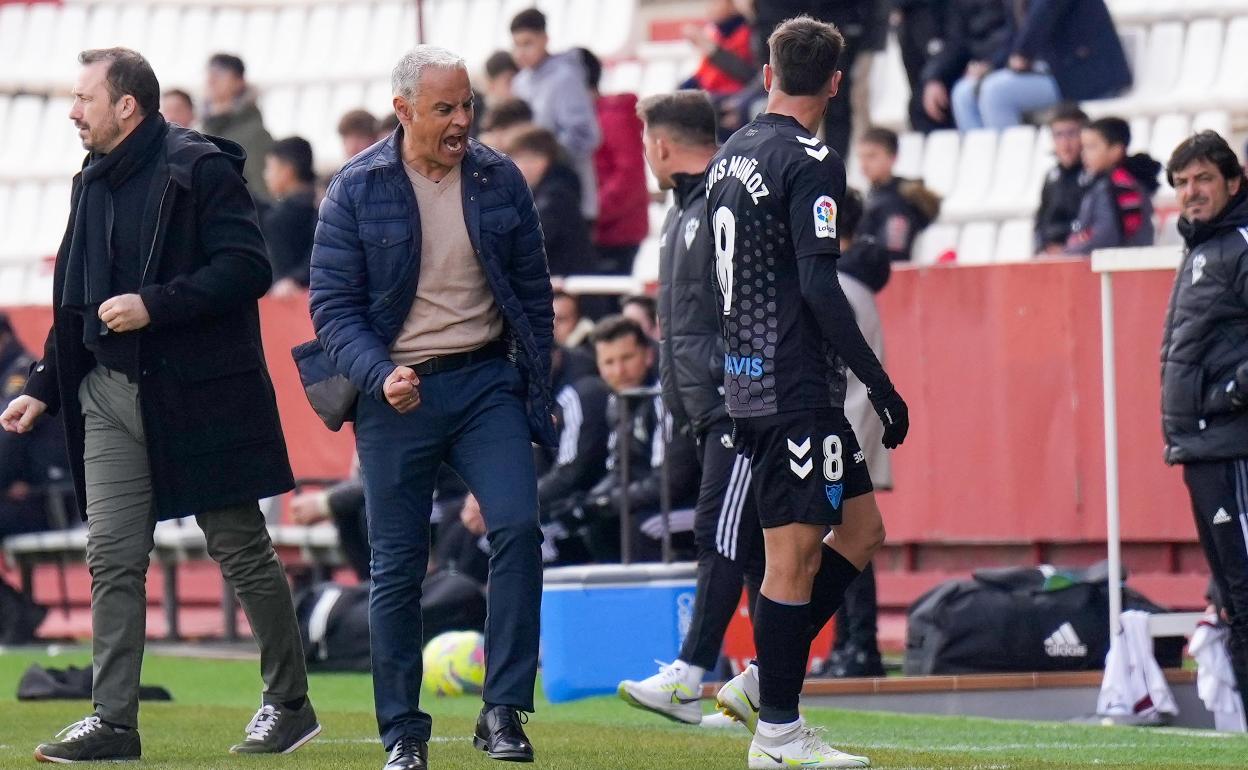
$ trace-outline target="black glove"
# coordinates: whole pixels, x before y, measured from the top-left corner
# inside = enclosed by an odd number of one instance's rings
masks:
[[[1238,367],[1234,378],[1226,387],[1226,391],[1230,399],[1232,407],[1237,410],[1241,410],[1248,406],[1248,361]]]
[[[909,429],[908,407],[895,388],[890,385],[887,389],[869,390],[869,397],[874,408],[883,423],[884,429],[882,443],[887,449],[892,449],[900,445],[905,439]]]
[[[748,423],[737,420],[733,420],[733,428],[731,436],[731,448],[734,448],[738,454],[747,458],[752,458],[753,452],[753,442],[747,427]]]

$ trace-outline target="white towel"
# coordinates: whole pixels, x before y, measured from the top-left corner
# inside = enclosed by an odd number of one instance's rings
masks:
[[[1199,624],[1189,643],[1188,651],[1197,662],[1197,685],[1198,695],[1215,718],[1215,728],[1220,731],[1233,732],[1248,732],[1242,700],[1238,691],[1227,647],[1228,628],[1218,623],[1217,615],[1208,614]]]
[[[1105,716],[1125,716],[1148,717],[1160,713],[1174,715],[1178,713],[1178,709],[1161,669],[1153,655],[1153,643],[1149,628],[1149,614],[1141,611],[1127,611],[1121,614],[1122,631],[1112,639],[1105,663],[1105,671],[1096,713]]]

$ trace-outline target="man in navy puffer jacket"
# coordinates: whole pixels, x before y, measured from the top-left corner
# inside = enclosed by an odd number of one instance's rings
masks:
[[[357,446],[364,482],[371,554],[370,622],[375,699],[381,739],[390,754],[386,770],[425,770],[432,719],[418,707],[422,676],[420,590],[428,559],[431,498],[438,468],[444,461],[459,473],[482,506],[491,550],[483,709],[477,723],[475,745],[497,759],[532,762],[533,750],[521,727],[521,712],[533,711],[541,588],[541,564],[536,483],[530,441],[552,447],[556,442],[551,416],[550,364],[553,335],[552,292],[537,212],[523,178],[511,160],[467,137],[473,116],[473,95],[463,60],[445,49],[421,45],[401,59],[392,74],[393,103],[401,124],[390,137],[355,157],[335,177],[322,204],[311,261],[311,311],[318,339],[332,364],[360,390],[355,412]]]

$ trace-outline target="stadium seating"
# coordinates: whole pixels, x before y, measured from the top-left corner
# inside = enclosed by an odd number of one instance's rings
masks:
[[[227,3],[198,0],[143,2],[68,2],[0,5],[0,157],[0,222],[19,222],[0,243],[0,262],[8,279],[25,270],[36,277],[59,240],[60,227],[50,224],[68,211],[62,183],[78,166],[82,155],[68,121],[66,96],[76,70],[74,54],[83,47],[122,43],[146,52],[164,84],[198,92],[205,58],[217,49],[236,52],[246,60],[249,78],[259,91],[267,123],[275,137],[299,133],[312,141],[321,171],[330,171],[343,160],[335,128],[338,115],[357,106],[384,113],[390,102],[388,71],[396,57],[418,38],[414,4],[395,0]],[[1134,151],[1146,151],[1162,160],[1188,132],[1208,127],[1231,136],[1240,116],[1248,114],[1248,9],[1238,0],[1110,0],[1136,72],[1136,88],[1120,97],[1084,105],[1093,116],[1118,114],[1131,120]],[[1030,216],[1051,161],[1048,132],[1025,126],[1001,132],[902,134],[898,173],[919,178],[946,198],[937,229],[920,242],[920,263],[973,244],[978,250],[995,232],[995,247],[959,261],[1010,261],[1023,258],[1022,221]],[[668,90],[692,72],[699,55],[684,40],[645,41],[639,20],[659,3],[642,8],[639,0],[537,0],[549,16],[553,47],[586,45],[606,61],[603,92],[633,91],[643,96]],[[474,68],[494,49],[508,46],[507,21],[532,0],[425,0],[425,38],[461,52]],[[875,58],[869,75],[871,122],[904,130],[908,89],[896,41],[890,36],[887,49]],[[653,244],[644,249],[635,277],[640,284],[656,276]],[[42,283],[24,278],[5,281],[0,297],[9,300]],[[1165,218],[1172,194],[1163,183],[1156,206]],[[851,152],[850,183],[863,185]],[[364,39],[368,46],[343,45],[340,41]]]

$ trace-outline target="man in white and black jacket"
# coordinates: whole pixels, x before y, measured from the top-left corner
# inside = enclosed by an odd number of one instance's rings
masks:
[[[637,109],[645,124],[644,143],[647,160],[663,188],[673,190],[674,200],[663,225],[660,249],[659,320],[662,331],[660,377],[664,403],[673,418],[675,429],[696,438],[703,477],[695,509],[695,535],[699,568],[693,618],[678,659],[642,681],[623,681],[618,692],[628,703],[687,723],[700,723],[699,686],[704,672],[715,667],[726,628],[738,605],[744,580],[755,595],[763,574],[762,537],[750,484],[749,459],[737,454],[732,442],[732,423],[725,410],[723,394],[724,349],[711,274],[715,253],[713,235],[706,226],[705,168],[716,151],[716,113],[704,91],[683,91],[644,99]]]
[[[1224,618],[1230,626],[1230,656],[1241,696],[1248,707],[1248,412],[1248,190],[1235,153],[1221,136],[1209,130],[1185,139],[1175,150],[1165,168],[1182,213],[1178,227],[1187,245],[1168,309],[1162,347],[1162,404],[1166,462],[1182,465],[1193,506],[1197,530],[1221,597]]]

